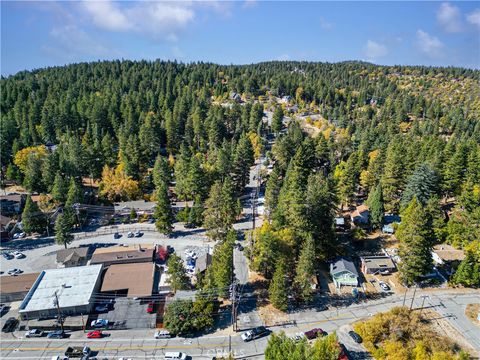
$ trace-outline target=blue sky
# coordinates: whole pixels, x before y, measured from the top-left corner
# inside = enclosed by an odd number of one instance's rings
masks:
[[[107,1],[35,1],[1,1],[1,75],[9,75],[21,70],[103,59],[176,59],[183,62],[206,61],[224,64],[243,64],[269,60],[301,60],[334,62],[348,60],[362,60],[389,65],[395,64],[446,65],[480,68],[480,5],[476,2],[390,2],[280,2],[251,0],[232,2],[210,1],[149,2]]]

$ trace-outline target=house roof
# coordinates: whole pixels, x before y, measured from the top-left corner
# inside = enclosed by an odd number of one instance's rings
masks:
[[[366,256],[361,258],[362,261],[366,267],[367,268],[376,268],[374,269],[381,268],[390,269],[395,268],[395,265],[393,261],[390,257],[386,256]]]
[[[336,217],[335,220],[336,225],[342,226],[340,225],[345,225],[345,218],[343,217]]]
[[[12,219],[6,216],[0,214],[0,224],[2,227],[8,225],[12,220]]]
[[[95,250],[92,256],[90,263],[95,264],[111,262],[131,262],[135,261],[138,262],[142,261],[147,262],[152,261],[154,252],[155,251],[154,247],[149,247],[141,245],[137,245],[133,247],[125,247],[117,246],[106,248],[100,248]]]
[[[154,263],[134,263],[132,264],[113,264],[107,269],[105,273],[101,290],[103,292],[128,289],[127,296],[130,297],[147,297],[152,295],[155,267]]]
[[[363,204],[359,206],[351,213],[351,217],[354,218],[361,217],[365,216],[366,215],[364,214],[369,212],[369,207]]]
[[[94,290],[103,267],[102,265],[93,265],[91,266],[85,266],[46,270],[42,271],[23,301],[19,308],[20,313],[33,311],[48,310],[56,308],[53,302],[54,293],[57,293],[60,307],[71,307],[89,305]]]
[[[358,277],[358,273],[356,268],[353,262],[350,261],[343,258],[341,258],[331,264],[330,267],[330,272],[332,275],[347,271],[348,272],[352,273]]]
[[[6,201],[17,202],[21,202],[22,200],[25,196],[25,194],[10,194],[6,195],[1,195],[0,197],[0,201]]]
[[[0,277],[0,293],[5,294],[10,294],[15,293],[26,292],[30,290],[35,281],[38,277],[40,273],[29,273],[25,274],[21,274],[17,276],[4,276]]]
[[[78,248],[71,248],[58,250],[56,254],[56,262],[58,263],[62,263],[68,260],[71,260],[74,256],[78,256],[80,258],[86,258],[88,253],[88,247],[80,247]]]
[[[442,260],[447,261],[461,261],[461,260],[465,259],[465,254],[463,250],[456,249],[450,245],[446,244],[441,244],[433,247],[433,252],[437,254]]]
[[[197,258],[195,264],[195,271],[197,272],[201,272],[205,271],[212,261],[212,256],[208,253],[204,253]]]
[[[138,211],[149,211],[153,210],[156,204],[155,202],[150,202],[142,200],[138,200],[136,201],[131,201],[115,203],[114,206],[115,212],[130,212],[132,208]]]

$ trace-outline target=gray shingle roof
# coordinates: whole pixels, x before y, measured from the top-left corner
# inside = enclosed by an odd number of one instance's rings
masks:
[[[350,272],[358,276],[358,273],[356,268],[354,264],[350,261],[343,258],[341,258],[331,264],[330,267],[330,272],[331,274],[335,274],[340,273],[346,271]]]

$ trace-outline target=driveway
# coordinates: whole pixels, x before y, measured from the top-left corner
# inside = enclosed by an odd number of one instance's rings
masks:
[[[337,331],[337,336],[340,343],[344,344],[345,348],[346,348],[348,353],[349,359],[356,360],[360,360],[373,359],[369,352],[365,349],[363,345],[357,343],[349,336],[348,332],[353,330],[352,325],[342,325]]]

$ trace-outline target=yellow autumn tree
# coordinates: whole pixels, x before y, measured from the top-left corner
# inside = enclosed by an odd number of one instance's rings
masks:
[[[102,175],[102,179],[99,187],[100,195],[111,201],[134,200],[140,196],[140,189],[137,181],[126,175],[122,163],[115,168],[111,168],[107,165],[103,168]]]
[[[249,131],[248,136],[252,144],[252,146],[254,150],[254,154],[255,158],[259,158],[262,152],[263,148],[263,144],[262,144],[260,136],[256,133],[252,132],[250,132]]]
[[[34,155],[40,159],[41,159],[47,156],[47,150],[45,146],[44,145],[41,145],[37,146],[27,147],[17,152],[14,157],[14,163],[22,172],[26,172],[25,171],[30,154],[36,154]]]

